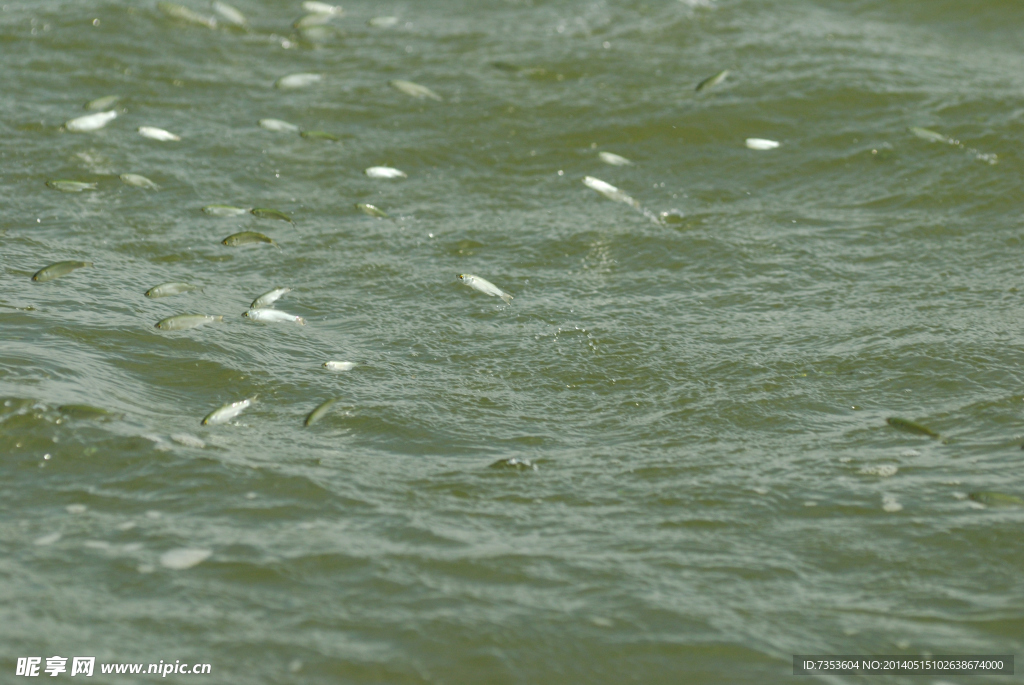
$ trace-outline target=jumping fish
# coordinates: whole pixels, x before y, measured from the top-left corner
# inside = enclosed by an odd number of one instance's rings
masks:
[[[330,22],[333,17],[332,13],[312,13],[304,16],[297,20],[293,24],[293,28],[300,30],[308,29],[316,27],[320,27]]]
[[[185,330],[193,328],[213,322],[223,322],[223,315],[218,316],[194,314],[180,314],[162,319],[154,325],[159,329],[170,331]]]
[[[84,105],[84,109],[90,111],[95,111],[106,110],[123,98],[118,95],[108,95],[89,101]]]
[[[603,151],[598,154],[601,161],[614,166],[622,166],[631,165],[634,163],[626,158],[613,153]]]
[[[371,18],[366,24],[371,27],[382,28],[388,28],[394,26],[399,22],[399,18],[394,16],[382,16]]]
[[[192,291],[199,289],[198,286],[183,282],[167,282],[154,287],[146,291],[145,296],[151,298],[158,298],[176,295]]]
[[[79,268],[94,266],[92,262],[69,260],[54,263],[36,272],[30,279],[36,282],[46,282],[67,274]]]
[[[262,322],[280,322],[297,323],[304,326],[307,322],[304,318],[281,311],[273,309],[249,309],[241,315],[250,319],[250,320]]]
[[[67,131],[74,132],[89,132],[101,129],[111,121],[117,117],[117,112],[113,110],[102,112],[98,112],[94,114],[78,117],[65,122],[64,127]]]
[[[729,70],[724,70],[716,74],[703,80],[696,86],[695,91],[699,92],[704,89],[713,87],[721,83],[730,74]]]
[[[467,285],[481,292],[491,296],[498,296],[508,304],[510,304],[513,296],[497,287],[492,283],[480,277],[469,274],[458,274],[457,278]]]
[[[598,192],[611,200],[623,203],[635,208],[640,209],[639,203],[635,200],[616,187],[601,180],[593,177],[587,176],[583,181],[586,186]]]
[[[334,399],[327,400],[319,405],[309,414],[305,420],[304,425],[308,427],[320,420],[331,408],[331,407],[340,400]]]
[[[243,215],[250,211],[250,209],[219,204],[203,206],[202,211],[209,215],[222,217]]]
[[[81,192],[87,190],[97,190],[97,182],[85,182],[66,180],[50,180],[45,183],[49,187],[64,192]]]
[[[231,25],[241,28],[248,27],[248,21],[244,14],[234,7],[223,2],[215,1],[212,4],[212,9]]]
[[[213,29],[217,27],[217,22],[215,18],[202,15],[182,5],[173,2],[161,1],[157,3],[157,8],[166,15],[172,18]]]
[[[210,413],[202,419],[201,424],[208,425],[225,423],[236,417],[243,411],[252,405],[256,398],[255,395],[253,398],[245,399],[231,403],[225,404]]]
[[[282,120],[270,118],[260,119],[258,123],[263,128],[267,130],[279,132],[296,132],[299,130],[298,126]]]
[[[322,366],[328,370],[337,371],[349,371],[357,365],[353,362],[333,361],[327,361]]]
[[[371,178],[383,178],[387,179],[400,178],[406,178],[407,174],[404,172],[395,168],[383,166],[375,166],[365,169],[364,173]]]
[[[919,138],[932,142],[940,142],[949,143],[951,139],[937,132],[927,129],[919,127],[910,127],[909,131]]]
[[[293,220],[289,216],[278,210],[270,208],[254,208],[249,212],[258,218],[279,220],[294,224]]]
[[[933,438],[940,438],[941,436],[928,428],[918,423],[898,417],[889,417],[886,420],[889,425],[903,431]]]
[[[990,507],[1020,507],[1024,506],[1024,500],[1017,496],[996,492],[973,492],[968,495],[970,499]]]
[[[319,74],[309,73],[297,73],[280,78],[275,82],[275,86],[280,89],[295,89],[309,86],[322,80],[323,76]]]
[[[252,231],[243,231],[231,235],[221,241],[223,245],[233,247],[257,243],[265,243],[274,245],[279,247],[275,241],[264,234]]]
[[[339,6],[336,6],[321,2],[313,1],[307,1],[302,3],[302,8],[306,11],[315,14],[327,14],[342,15],[344,10]]]
[[[770,150],[778,148],[781,144],[777,141],[757,138],[747,138],[745,142],[746,147],[753,150]]]
[[[120,180],[126,184],[131,186],[154,190],[160,190],[159,186],[151,180],[141,175],[127,173],[119,175]]]
[[[250,305],[250,309],[257,309],[269,307],[275,302],[289,292],[291,292],[291,288],[279,287],[266,292],[255,299]]]
[[[161,141],[181,141],[180,137],[170,132],[163,129],[148,126],[138,127],[138,132],[143,136],[150,139]]]
[[[438,101],[443,101],[443,98],[433,91],[425,86],[405,80],[392,80],[388,82],[391,87],[407,95],[421,99],[427,98]]]
[[[355,203],[355,207],[369,216],[380,218],[389,218],[389,215],[374,205],[365,203]]]

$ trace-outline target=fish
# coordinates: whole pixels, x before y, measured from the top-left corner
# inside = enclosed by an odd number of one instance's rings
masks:
[[[767,139],[753,138],[749,138],[744,141],[747,148],[755,150],[769,150],[778,148],[781,144],[779,142]]]
[[[270,208],[254,208],[249,212],[258,218],[280,220],[295,224],[289,216],[278,210]]]
[[[324,417],[334,404],[340,401],[336,398],[327,400],[320,404],[305,418],[304,425],[308,427],[312,425]]]
[[[241,315],[254,321],[264,322],[268,323],[273,322],[282,322],[297,323],[304,326],[307,322],[304,318],[281,311],[273,309],[262,308],[260,309],[249,309]]]
[[[221,241],[223,245],[233,247],[257,243],[265,243],[277,246],[276,242],[264,234],[252,231],[243,231],[230,235]]]
[[[154,190],[160,190],[159,186],[151,180],[141,175],[127,173],[119,175],[120,180],[126,184],[137,187]]]
[[[305,11],[316,14],[333,14],[339,16],[344,13],[343,9],[339,6],[336,6],[321,2],[311,1],[302,2],[302,7]]]
[[[340,138],[334,134],[325,131],[317,130],[311,131],[303,131],[300,133],[301,137],[308,139],[315,139],[326,140],[334,142],[338,142]]]
[[[406,178],[407,174],[400,170],[391,167],[381,166],[375,166],[365,169],[364,173],[371,178],[384,178],[388,179],[399,178]]]
[[[51,264],[36,272],[30,279],[36,282],[46,282],[68,274],[77,269],[87,267],[92,267],[94,263],[90,262],[73,260],[61,261]]]
[[[583,181],[586,186],[598,192],[611,200],[624,203],[640,210],[639,203],[634,199],[623,192],[616,187],[601,180],[593,177],[587,176]]]
[[[89,132],[101,129],[118,116],[116,110],[109,110],[79,117],[70,120],[64,123],[65,130],[72,132]]]
[[[442,97],[427,87],[419,84],[404,80],[392,80],[387,83],[396,90],[410,96],[421,99],[427,98],[438,101],[443,101]]]
[[[601,161],[614,166],[620,166],[633,165],[633,162],[628,159],[613,153],[603,151],[598,154]]]
[[[1016,496],[997,492],[974,492],[967,495],[970,499],[990,507],[1019,507],[1024,506],[1024,499]]]
[[[322,75],[313,73],[297,73],[282,77],[275,82],[275,87],[282,89],[293,89],[305,87],[321,81],[323,77]]]
[[[889,417],[886,420],[889,425],[900,430],[911,433],[927,436],[933,438],[941,438],[939,434],[920,424],[909,420],[897,417]]]
[[[223,315],[179,314],[161,320],[154,325],[161,330],[173,331],[186,330],[214,322],[223,322]]]
[[[168,282],[153,287],[146,291],[145,296],[151,298],[158,298],[176,295],[191,291],[198,290],[200,287],[184,282]]]
[[[268,307],[289,292],[291,292],[291,288],[282,287],[278,287],[264,293],[255,299],[250,305],[250,309],[258,309]]]
[[[90,101],[85,104],[83,108],[89,111],[95,111],[106,110],[123,98],[119,95],[108,95]]]
[[[75,419],[90,420],[105,420],[124,417],[124,415],[120,413],[107,410],[102,408],[84,404],[69,404],[56,407],[60,413]]]
[[[357,365],[353,362],[331,361],[327,361],[322,366],[328,370],[337,371],[349,371]]]
[[[215,18],[202,15],[182,5],[175,3],[161,0],[157,4],[157,8],[166,15],[172,18],[213,29],[217,28],[217,22]]]
[[[399,22],[399,18],[394,16],[382,16],[371,18],[366,24],[371,27],[382,28],[388,28],[394,26]]]
[[[491,296],[498,296],[508,304],[510,304],[513,296],[497,287],[492,283],[480,277],[469,274],[458,274],[457,278],[467,285],[481,292]]]
[[[334,15],[330,13],[312,13],[304,16],[297,20],[293,24],[293,29],[302,30],[322,26],[330,22]]]
[[[219,204],[212,205],[203,206],[202,211],[208,215],[224,217],[229,216],[237,216],[245,214],[250,211],[250,209]]]
[[[701,81],[695,88],[695,92],[699,92],[704,89],[713,87],[719,84],[726,79],[730,72],[726,69],[716,74]]]
[[[234,7],[218,0],[212,3],[213,10],[223,18],[227,23],[240,28],[244,28],[248,26],[248,21],[244,14]]]
[[[281,132],[297,132],[299,127],[286,121],[270,118],[265,119],[260,119],[258,123],[263,128],[267,130]]]
[[[389,218],[389,215],[374,205],[365,203],[355,203],[355,207],[366,214],[370,216],[381,218]]]
[[[180,137],[163,129],[147,126],[138,127],[138,132],[143,136],[150,139],[161,141],[181,141]]]
[[[97,190],[97,182],[85,182],[66,180],[50,180],[45,183],[49,187],[64,192],[80,192],[88,190]]]
[[[937,132],[927,129],[919,127],[909,127],[909,131],[919,138],[932,142],[942,142],[946,143],[951,142],[949,138]]]
[[[209,425],[225,423],[236,417],[243,411],[252,405],[252,403],[256,400],[256,396],[251,398],[225,404],[211,412],[202,419],[201,425]]]

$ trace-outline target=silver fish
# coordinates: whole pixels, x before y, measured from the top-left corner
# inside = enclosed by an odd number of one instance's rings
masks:
[[[84,109],[91,111],[97,111],[106,110],[123,98],[118,95],[108,95],[90,101],[84,105]]]
[[[152,298],[158,298],[176,295],[199,289],[198,286],[183,282],[167,282],[154,287],[145,292],[145,296]]]
[[[696,86],[695,91],[698,92],[704,89],[713,87],[721,83],[730,74],[729,70],[724,70],[714,75],[703,80]]]
[[[219,204],[212,205],[203,206],[202,211],[208,215],[224,217],[229,216],[238,216],[248,213],[250,210],[246,208],[237,207]]]
[[[322,366],[328,370],[337,371],[349,371],[357,365],[353,362],[331,361],[327,361]]]
[[[279,132],[297,132],[300,127],[285,121],[277,119],[268,118],[266,119],[262,119],[258,122],[261,127],[267,130]]]
[[[492,283],[480,277],[469,274],[460,274],[456,277],[467,285],[481,292],[491,296],[497,296],[504,300],[507,304],[510,304],[513,296],[497,287]]]
[[[237,27],[244,28],[248,26],[248,21],[244,14],[232,6],[218,0],[212,3],[212,8],[218,14],[228,23]]]
[[[633,162],[626,158],[613,153],[603,151],[598,154],[601,161],[614,166],[620,166],[633,165]]]
[[[638,209],[640,208],[639,203],[635,200],[616,187],[601,180],[593,177],[587,176],[583,181],[586,186],[600,193],[611,200],[624,203]]]
[[[75,118],[65,122],[64,127],[67,131],[74,132],[89,132],[101,129],[111,121],[117,117],[117,112],[113,110],[100,112]]]
[[[159,186],[151,180],[141,175],[126,173],[119,176],[120,180],[126,184],[137,187],[154,190],[160,190]]]
[[[279,287],[280,288],[275,288],[257,297],[250,305],[250,309],[258,309],[268,307],[289,292],[291,292],[291,288]]]
[[[194,314],[181,314],[163,319],[154,326],[163,330],[174,331],[191,329],[212,322],[223,322],[223,316],[217,316]]]
[[[315,27],[320,27],[330,22],[333,17],[332,13],[312,13],[304,16],[297,20],[293,24],[293,28],[301,31]]]
[[[316,14],[333,14],[339,16],[343,14],[343,9],[339,6],[334,6],[326,3],[313,1],[307,1],[302,3],[302,7],[305,11]]]
[[[225,423],[236,417],[243,411],[252,405],[256,399],[256,395],[252,398],[246,399],[226,404],[211,412],[207,416],[202,419],[202,425],[208,425]]]
[[[268,322],[282,322],[297,323],[304,326],[306,322],[304,318],[281,311],[273,309],[264,309],[251,309],[243,313],[243,315],[253,321]]]
[[[313,73],[296,73],[278,79],[275,83],[275,87],[282,89],[295,89],[305,87],[321,81],[323,77],[322,75]]]
[[[81,192],[87,190],[97,190],[97,183],[93,182],[83,182],[67,180],[52,180],[46,182],[46,186],[64,192]]]
[[[910,127],[909,131],[919,138],[932,142],[940,142],[949,143],[951,139],[937,132],[927,129],[919,127]]]
[[[67,274],[79,268],[87,267],[91,267],[94,263],[81,261],[70,260],[55,263],[43,268],[34,274],[31,280],[38,282],[46,282]]]
[[[443,98],[433,91],[425,86],[404,80],[393,80],[388,82],[391,87],[407,95],[421,99],[427,98],[442,102]]]
[[[138,127],[138,132],[144,137],[160,141],[181,141],[180,137],[163,129],[148,126]]]
[[[400,178],[406,178],[407,174],[404,172],[395,168],[383,166],[375,166],[366,169],[364,173],[371,178],[383,178],[387,179]]]
[[[305,420],[304,425],[308,427],[320,420],[330,409],[330,408],[340,400],[336,399],[330,399],[320,404],[309,414]]]
[[[778,148],[781,144],[779,142],[767,139],[753,138],[749,138],[744,141],[747,148],[755,150],[770,150]]]
[[[384,28],[388,28],[394,26],[399,22],[399,18],[394,16],[382,16],[371,18],[366,24],[371,27]]]
[[[389,218],[389,215],[374,205],[365,203],[356,203],[355,207],[369,216],[380,218]]]
[[[157,8],[166,15],[172,18],[213,29],[217,27],[217,22],[215,18],[204,16],[182,5],[176,3],[164,1],[157,2]]]

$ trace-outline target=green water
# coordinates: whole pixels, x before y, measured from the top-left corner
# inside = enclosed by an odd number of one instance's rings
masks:
[[[1021,138],[1024,134],[1024,56],[1018,2],[463,0],[373,3],[351,0],[319,35],[298,34],[299,3],[235,0],[251,29],[207,28],[168,18],[148,1],[4,3],[0,29],[0,682],[13,682],[18,657],[95,656],[98,662],[209,662],[210,676],[169,676],[168,683],[762,683],[794,680],[792,654],[1012,654],[1024,645],[1023,507],[986,506],[967,495],[984,490],[1024,497]],[[120,94],[116,119],[91,134],[61,131],[93,98]],[[293,289],[274,305],[308,324],[254,323],[240,316],[256,296],[278,285]],[[277,208],[295,221],[204,215],[208,204]],[[156,330],[155,322],[178,313],[222,315],[225,321],[175,333]],[[872,683],[1011,682],[1013,677],[877,676]],[[219,405],[256,396],[255,403],[228,424],[199,425]],[[457,274],[476,274],[515,296],[511,306],[459,283]],[[46,283],[32,282],[34,272],[61,259],[94,263]],[[338,142],[259,128],[265,117],[336,135]],[[584,186],[587,175],[617,186],[651,216]],[[154,300],[143,293],[164,281],[189,281],[203,290]],[[227,235],[258,230],[281,246],[224,247]],[[387,85],[392,79],[424,84],[443,99],[416,99]],[[321,73],[320,83],[289,91],[273,84],[290,73]],[[57,178],[97,183],[97,190],[63,194],[45,185]],[[942,440],[890,427],[891,416],[920,422]],[[182,139],[164,143],[138,135],[141,125],[166,129]],[[339,400],[315,426],[302,425],[309,411],[331,397]],[[119,173],[143,174],[161,187],[154,191],[121,183]],[[178,569],[174,550],[203,550],[201,563]],[[362,170],[384,164],[408,178],[371,179]],[[748,150],[745,138],[778,140],[777,150]],[[97,676],[96,682],[152,682],[153,676]],[[695,94],[696,84],[726,68],[725,81]],[[604,165],[600,150],[628,157],[631,166]],[[380,206],[391,219],[363,215],[354,203]],[[945,143],[914,136],[909,126],[937,131]],[[351,371],[324,370],[326,360],[355,362]],[[390,29],[366,24],[388,14],[400,18]]]

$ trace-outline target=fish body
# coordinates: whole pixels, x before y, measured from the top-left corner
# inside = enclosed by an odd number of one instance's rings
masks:
[[[939,434],[920,424],[909,420],[898,417],[889,417],[886,420],[889,425],[900,430],[911,433],[927,436],[933,438],[940,438]]]
[[[289,216],[278,210],[270,208],[254,208],[249,212],[258,218],[279,220],[288,222],[289,223],[294,223],[292,219]]]
[[[46,282],[70,273],[76,269],[93,266],[92,262],[68,260],[54,263],[36,272],[30,279],[36,282]]]
[[[87,190],[97,190],[97,183],[93,182],[83,182],[67,180],[52,180],[46,182],[46,186],[64,192],[81,192]]]
[[[755,150],[770,150],[778,148],[780,146],[780,142],[767,139],[753,138],[749,138],[744,141],[747,148]]]
[[[316,407],[305,419],[304,424],[307,427],[312,425],[321,419],[339,400],[335,398],[327,400]]]
[[[84,109],[90,111],[97,111],[106,110],[123,98],[118,95],[108,95],[89,101],[84,105]]]
[[[198,286],[183,282],[168,282],[154,287],[146,291],[145,296],[152,298],[158,298],[176,295],[192,291],[199,289]]]
[[[242,314],[251,320],[268,323],[277,322],[297,323],[300,325],[306,325],[305,319],[299,316],[293,315],[279,310],[262,308],[263,309],[250,309]]]
[[[223,316],[219,315],[218,316],[194,314],[180,314],[163,319],[154,325],[159,329],[169,331],[186,330],[214,322],[223,322]]]
[[[456,277],[467,285],[481,292],[491,296],[498,296],[508,304],[510,304],[513,296],[497,287],[492,283],[480,277],[469,274],[460,274]]]
[[[586,186],[598,192],[611,200],[624,203],[635,208],[639,208],[638,202],[616,187],[601,180],[593,177],[587,176],[583,181]]]
[[[209,215],[222,217],[243,215],[250,211],[250,209],[220,204],[203,206],[202,211]]]
[[[365,203],[356,203],[355,207],[366,214],[370,216],[381,218],[389,218],[389,215],[374,205]]]
[[[275,82],[275,87],[282,89],[295,89],[309,86],[322,80],[323,76],[319,74],[309,73],[297,73],[282,77]]]
[[[181,141],[180,137],[166,130],[154,127],[146,126],[138,127],[138,132],[143,136],[147,138],[159,141]]]
[[[375,166],[366,169],[364,173],[371,178],[383,178],[387,179],[402,178],[406,178],[407,174],[404,172],[395,168],[383,166]]]
[[[300,30],[308,29],[316,27],[321,27],[330,22],[334,15],[330,13],[310,13],[293,22],[293,28]]]
[[[405,80],[391,80],[388,83],[392,88],[412,97],[422,99],[426,98],[438,101],[442,101],[444,99],[428,87]]]
[[[257,309],[269,307],[275,303],[279,299],[289,292],[291,292],[291,288],[279,287],[262,294],[251,303],[250,309]]]
[[[322,366],[328,370],[337,371],[349,371],[357,365],[353,362],[331,361],[327,361]]]
[[[997,492],[973,492],[968,495],[970,499],[990,507],[1019,507],[1024,506],[1024,499],[1016,496]]]
[[[215,18],[202,15],[182,5],[176,3],[164,1],[157,2],[157,8],[166,15],[172,18],[213,29],[217,27],[217,22]]]
[[[344,14],[343,10],[340,6],[336,6],[321,2],[311,1],[302,2],[302,9],[313,14],[332,14],[338,16]]]
[[[394,16],[382,16],[371,18],[366,24],[371,27],[382,28],[388,28],[394,26],[399,22],[399,18]]]
[[[116,418],[123,416],[123,414],[107,410],[102,408],[84,404],[69,404],[58,406],[57,410],[61,413],[72,418],[88,420],[102,420]]]
[[[160,190],[159,186],[151,180],[141,175],[126,173],[119,176],[120,180],[126,184],[131,186],[154,190]]]
[[[703,80],[696,86],[695,91],[699,92],[704,89],[713,87],[721,83],[730,74],[729,70],[724,70],[716,74]]]
[[[236,417],[243,411],[252,405],[256,398],[254,397],[249,399],[245,399],[231,403],[225,404],[210,413],[202,419],[201,425],[209,425],[225,423]]]
[[[279,132],[297,132],[299,127],[286,121],[270,118],[262,119],[258,122],[261,127],[267,130]]]
[[[67,131],[74,132],[88,132],[98,130],[102,128],[117,117],[117,112],[113,110],[109,110],[75,118],[65,122],[64,127]]]
[[[228,23],[239,28],[244,28],[248,26],[248,21],[244,14],[234,7],[218,0],[212,3],[213,10],[224,20]]]
[[[633,165],[633,162],[626,158],[613,153],[603,151],[598,154],[601,161],[614,166],[620,166]]]
[[[263,234],[252,231],[245,231],[233,234],[225,238],[222,242],[223,245],[232,247],[241,246],[249,244],[262,243],[271,244],[277,246],[277,244],[274,240]]]
[[[919,127],[910,127],[909,131],[919,138],[932,142],[949,142],[949,138],[937,132],[927,129]]]

